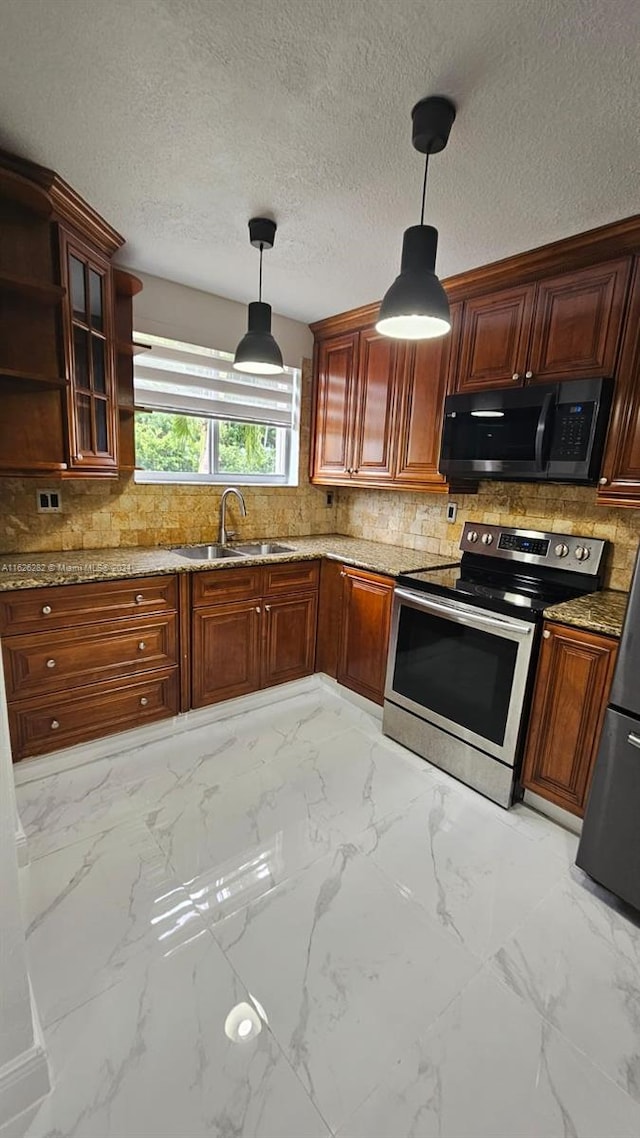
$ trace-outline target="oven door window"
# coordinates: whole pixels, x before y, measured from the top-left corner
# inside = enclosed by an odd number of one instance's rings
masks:
[[[503,636],[404,606],[400,610],[393,688],[395,692],[456,725],[460,726],[500,746],[504,743],[518,649],[518,643]]]

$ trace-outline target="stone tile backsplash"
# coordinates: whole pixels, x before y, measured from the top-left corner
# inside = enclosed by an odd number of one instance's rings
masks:
[[[249,516],[242,519],[232,501],[229,524],[243,537],[315,535],[334,532],[456,558],[464,520],[470,520],[602,537],[613,543],[606,569],[606,584],[613,588],[628,589],[640,532],[640,510],[597,507],[594,488],[533,484],[482,483],[477,495],[453,495],[459,507],[456,524],[446,522],[446,496],[390,490],[334,489],[332,507],[326,505],[327,490],[308,483],[311,410],[311,362],[304,361],[302,376],[300,460],[300,485],[296,487],[243,486]],[[63,514],[49,516],[36,513],[35,489],[52,484],[49,478],[0,478],[0,552],[46,552],[99,548],[171,545],[215,539],[221,487],[185,485],[137,485],[129,475],[119,479],[63,481]]]
[[[336,531],[346,535],[406,545],[414,549],[456,558],[464,522],[468,520],[563,533],[575,533],[607,539],[612,543],[605,569],[605,583],[608,587],[628,590],[636,552],[640,538],[640,510],[601,507],[596,504],[595,488],[555,485],[484,482],[476,495],[431,496],[426,494],[356,489],[341,490],[338,497]],[[459,505],[456,523],[446,523],[446,504],[453,500]]]

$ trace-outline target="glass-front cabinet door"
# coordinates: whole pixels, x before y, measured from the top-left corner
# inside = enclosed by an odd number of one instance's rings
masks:
[[[69,467],[78,472],[110,474],[117,470],[117,418],[113,331],[113,314],[111,268],[108,260],[60,227],[60,249],[62,282],[66,290],[64,309],[64,339],[66,370],[68,380],[69,438]]]

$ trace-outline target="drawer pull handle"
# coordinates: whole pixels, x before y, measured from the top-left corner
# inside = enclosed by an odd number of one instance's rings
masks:
[[[135,597],[135,603],[137,604],[141,604],[144,600],[144,595],[142,594],[136,594]]]
[[[628,742],[633,746],[640,749],[640,737],[634,733],[630,733],[628,736]]]
[[[148,699],[146,696],[142,696],[140,699],[140,705],[144,707],[145,705],[146,707],[148,703]]]
[[[56,663],[55,659],[52,658],[47,660],[46,664],[47,668],[51,669],[55,667]]]
[[[50,615],[52,611],[52,610],[51,606],[47,604],[43,606],[41,611],[43,615]]]
[[[54,718],[51,722],[50,726],[51,730],[55,730],[59,728],[60,724],[58,723],[60,722],[55,719]]]
[[[138,648],[141,652],[142,651],[146,648],[146,644],[143,640],[138,643]]]

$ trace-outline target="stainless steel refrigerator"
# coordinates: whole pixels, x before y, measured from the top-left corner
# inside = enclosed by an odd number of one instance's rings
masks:
[[[636,563],[613,682],[576,861],[586,873],[624,900],[640,910],[640,549]]]

